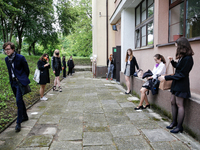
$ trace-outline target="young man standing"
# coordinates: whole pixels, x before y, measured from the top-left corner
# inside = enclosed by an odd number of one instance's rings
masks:
[[[20,55],[15,52],[15,46],[13,43],[10,42],[4,43],[3,47],[4,51],[7,55],[7,58],[6,56],[5,61],[7,65],[11,87],[16,98],[16,101],[18,109],[17,115],[18,113],[16,128],[15,126],[15,131],[18,132],[21,130],[21,123],[28,120],[28,116],[27,114],[25,105],[23,100],[23,96],[18,83],[19,82],[24,86],[28,85],[30,82],[29,77],[28,79],[29,73],[29,68],[26,60],[24,56]]]

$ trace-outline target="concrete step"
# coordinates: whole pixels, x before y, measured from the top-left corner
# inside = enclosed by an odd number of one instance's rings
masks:
[[[75,66],[74,70],[76,71],[74,72],[79,71],[91,71],[92,67],[93,66]]]

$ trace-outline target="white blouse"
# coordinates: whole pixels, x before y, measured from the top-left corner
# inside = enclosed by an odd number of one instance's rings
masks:
[[[153,71],[152,70],[153,76],[152,75],[153,79],[156,79],[157,75],[162,75],[166,74],[166,67],[164,63],[162,62],[161,61],[158,67],[155,66],[157,65],[154,66]]]

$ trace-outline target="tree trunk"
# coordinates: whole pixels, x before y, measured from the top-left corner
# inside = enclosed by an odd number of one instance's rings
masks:
[[[13,40],[12,39],[12,37],[14,26],[14,19],[12,19],[12,24],[10,32],[10,37],[9,41]]]
[[[31,54],[31,49],[32,45],[30,45],[28,49],[29,57]]]
[[[33,49],[33,53],[35,56],[35,47],[36,39],[32,44]]]
[[[18,49],[18,54],[22,53],[21,52],[22,44],[22,40],[21,33],[18,33],[19,42]]]
[[[3,42],[6,43],[6,39],[4,27],[3,21],[3,17],[1,17],[2,30],[3,36]]]

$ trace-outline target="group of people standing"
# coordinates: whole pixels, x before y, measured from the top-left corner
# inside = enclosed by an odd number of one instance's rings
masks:
[[[186,38],[182,37],[175,41],[176,51],[176,59],[179,61],[174,61],[173,57],[171,56],[167,56],[170,61],[172,66],[176,69],[174,75],[165,75],[166,73],[166,65],[165,67],[166,62],[164,57],[160,54],[158,54],[154,55],[154,58],[155,64],[152,71],[152,74],[145,78],[148,80],[143,84],[141,90],[140,88],[140,93],[141,93],[139,106],[133,109],[138,110],[143,109],[150,108],[150,105],[148,101],[147,92],[151,89],[153,82],[151,82],[157,78],[160,82],[165,80],[167,81],[172,80],[171,91],[170,89],[171,95],[171,103],[172,115],[173,119],[171,124],[165,128],[169,129],[173,129],[169,132],[174,133],[183,132],[183,126],[182,126],[185,114],[184,107],[184,100],[185,100],[191,97],[190,90],[189,78],[189,74],[192,68],[194,63],[193,61],[193,57],[194,53],[191,47],[189,42]],[[130,94],[131,93],[130,86],[130,77],[131,75],[132,77],[135,72],[135,66],[139,71],[139,67],[135,57],[134,57],[131,49],[128,49],[127,51],[125,60],[126,64],[125,71],[124,71],[127,89],[128,90],[124,93],[126,94]],[[108,74],[109,76],[110,69],[108,66]],[[146,104],[144,107],[143,104],[144,100]],[[109,63],[111,64],[110,58],[108,59]],[[147,70],[146,74],[147,76],[149,72]]]
[[[53,72],[55,76],[54,82],[53,91],[57,91],[62,92],[62,89],[60,85],[60,74],[62,70],[63,72],[63,78],[66,78],[66,67],[68,66],[68,76],[70,72],[71,76],[72,74],[72,70],[74,67],[74,63],[71,55],[70,58],[67,63],[67,66],[66,65],[65,56],[63,56],[62,63],[61,62],[60,53],[58,49],[57,48],[54,52],[53,56],[51,60],[51,64]],[[46,100],[49,98],[44,97],[44,90],[47,83],[50,83],[49,70],[50,69],[49,58],[48,54],[43,54],[40,59],[37,63],[38,68],[40,71],[40,79],[39,83],[41,87],[40,88],[40,92],[41,100]],[[58,85],[58,89],[57,87]]]
[[[21,131],[21,123],[25,121],[29,120],[26,109],[25,104],[23,100],[23,92],[25,88],[30,83],[29,76],[30,72],[28,64],[24,56],[21,55],[16,53],[14,44],[10,42],[6,42],[8,43],[4,43],[3,47],[4,51],[7,56],[5,60],[8,70],[11,87],[16,98],[16,102],[18,110],[17,111],[17,120],[15,128],[16,133],[17,132]],[[62,88],[60,86],[60,80],[59,76],[61,71],[63,70],[63,77],[66,77],[66,64],[65,57],[63,57],[63,61],[61,62],[64,64],[61,64],[60,54],[59,50],[55,50],[52,58],[51,65],[50,67],[49,59],[49,55],[45,53],[45,54],[42,55],[37,63],[37,66],[40,71],[40,78],[39,82],[40,86],[40,100],[45,100],[49,99],[44,96],[44,90],[47,83],[51,83],[50,82],[49,70],[52,65],[53,72],[55,75],[53,90],[62,92]],[[74,68],[74,64],[73,60],[71,56],[67,64],[69,68],[68,74],[69,76],[69,72],[72,76],[72,69]],[[57,84],[58,85],[58,89],[56,89]]]

